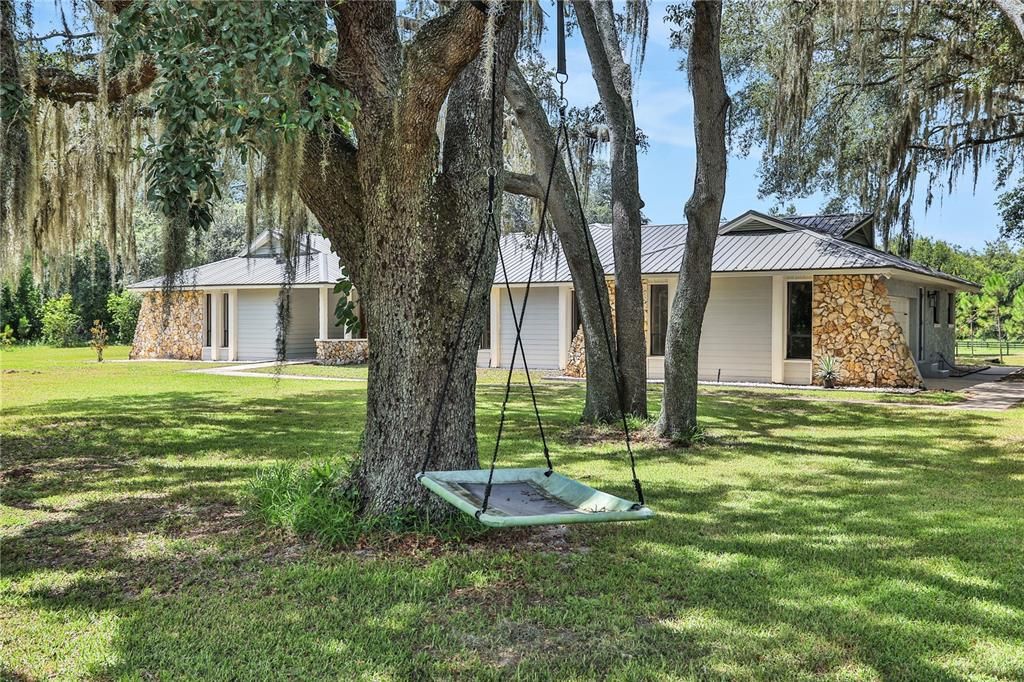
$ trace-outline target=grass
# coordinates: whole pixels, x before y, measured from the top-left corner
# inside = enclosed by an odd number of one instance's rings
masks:
[[[1000,357],[1000,345],[994,342],[975,341],[969,344],[965,342],[957,344],[956,353],[956,364],[971,365],[998,362]],[[1020,343],[1011,345],[1009,352],[1004,352],[1002,356],[1003,364],[1010,366],[1024,366],[1024,351],[1020,347]]]
[[[999,356],[998,351],[983,353],[979,351],[974,354],[957,355],[955,362],[959,365],[968,365],[997,364],[999,360]],[[1024,353],[1015,353],[1007,354],[1003,353],[1002,364],[1008,366],[1024,366]]]
[[[699,405],[711,437],[701,448],[672,452],[646,440],[637,445],[641,478],[658,517],[647,523],[482,534],[463,544],[405,536],[348,551],[333,551],[247,517],[238,503],[256,475],[278,466],[345,460],[356,450],[362,430],[364,383],[280,381],[184,373],[191,363],[89,363],[89,350],[24,349],[2,354],[3,507],[0,511],[0,678],[248,679],[276,677],[367,679],[646,679],[1011,680],[1024,678],[1024,508],[1024,409],[987,413],[803,400],[746,391],[703,391]],[[619,442],[572,439],[583,386],[543,381],[540,395],[559,469],[619,495],[632,489]],[[535,465],[539,459],[526,401],[519,400],[508,428],[504,465]],[[481,448],[492,446],[501,386],[482,385],[478,393]]]

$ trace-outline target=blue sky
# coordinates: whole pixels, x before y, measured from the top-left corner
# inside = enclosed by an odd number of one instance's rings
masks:
[[[640,157],[640,186],[646,214],[654,223],[684,222],[683,206],[692,189],[695,161],[692,121],[692,101],[684,73],[678,70],[679,52],[669,47],[670,31],[662,19],[667,2],[655,2],[652,7],[648,46],[644,66],[634,90],[637,125],[650,137],[650,149]],[[919,187],[914,212],[915,231],[921,234],[976,248],[998,238],[999,217],[995,205],[997,197],[994,168],[985,166],[974,189],[970,174],[961,179],[953,194],[937,197],[926,213],[924,183]],[[758,200],[757,159],[730,156],[723,217],[731,218],[749,209],[770,210],[775,203],[770,199]],[[597,93],[582,40],[576,32],[567,43],[567,63],[569,74],[567,96],[572,105],[588,105],[598,101]],[[792,202],[799,212],[814,213],[821,207],[823,200],[820,196]],[[553,64],[553,39],[545,43],[545,53]]]

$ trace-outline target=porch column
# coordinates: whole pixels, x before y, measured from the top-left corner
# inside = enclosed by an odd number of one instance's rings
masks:
[[[775,274],[772,278],[771,330],[771,379],[773,383],[784,383],[785,333],[786,282],[783,276]]]
[[[500,289],[496,286],[492,286],[490,293],[490,321],[489,319],[491,341],[490,346],[490,367],[499,367],[501,360],[501,324]]]
[[[228,310],[224,312],[228,317],[228,359],[232,361],[238,360],[238,289],[230,289],[228,292]]]
[[[329,296],[330,290],[326,287],[322,287],[318,290],[319,296],[318,310],[319,314],[319,331],[318,338],[325,340],[329,338]]]
[[[558,291],[558,346],[559,368],[564,369],[568,362],[568,356],[569,348],[572,338],[572,333],[576,330],[570,330],[571,321],[572,315],[571,311],[572,291],[569,286],[560,285]]]
[[[210,338],[211,342],[210,351],[210,356],[211,360],[219,360],[220,328],[220,321],[221,317],[220,304],[220,296],[219,292],[213,291],[206,292],[211,298],[210,316],[206,323],[210,326]]]

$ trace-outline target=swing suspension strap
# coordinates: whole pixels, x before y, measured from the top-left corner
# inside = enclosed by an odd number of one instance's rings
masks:
[[[607,355],[613,377],[624,434],[625,444],[630,463],[633,483],[639,507],[646,503],[641,483],[637,475],[635,457],[631,444],[631,430],[628,422],[625,398],[622,382],[616,362],[616,355],[613,345],[609,322],[606,317],[604,306],[599,304],[600,317]],[[601,285],[585,214],[580,197],[580,188],[572,152],[566,154],[578,210],[583,240],[586,246],[594,291],[600,300]],[[556,74],[560,87],[559,110],[559,131],[567,138],[568,134],[566,110],[568,105],[564,93],[564,86],[568,79],[565,73]],[[558,2],[560,17],[562,12],[562,2]],[[560,35],[559,44],[564,39]]]
[[[494,465],[500,444],[517,352],[521,355],[549,475],[553,469],[536,395],[521,339],[522,323],[537,256],[540,234],[539,230],[534,246],[529,278],[521,309],[518,315],[512,296],[500,242],[501,232],[495,215],[497,146],[496,121],[497,96],[495,67],[498,60],[491,60],[490,83],[489,151],[490,165],[487,170],[488,178],[488,194],[485,229],[481,233],[472,271],[470,284],[460,317],[454,344],[447,353],[448,369],[433,416],[426,451],[421,464],[420,475],[425,473],[435,453],[441,414],[449,392],[456,351],[461,348],[465,324],[479,277],[480,266],[486,251],[487,239],[492,232],[496,241],[516,334],[515,343],[510,364],[500,422],[485,500],[490,494]],[[547,202],[545,197],[545,211]]]
[[[496,110],[498,106],[494,68],[497,60],[492,60],[490,78],[491,91],[490,136],[488,179],[487,225],[482,232],[472,272],[470,285],[462,311],[454,344],[449,350],[448,370],[433,416],[429,438],[420,473],[424,474],[434,454],[441,413],[449,391],[455,354],[462,344],[465,323],[479,276],[480,264],[485,254],[488,235],[492,232],[497,242],[497,250],[516,334],[507,376],[496,439],[481,509],[476,512],[477,517],[487,511],[492,490],[494,474],[503,434],[517,354],[522,359],[547,466],[546,475],[551,475],[553,467],[522,339],[522,327],[534,275],[555,172],[564,143],[580,221],[582,236],[586,245],[594,292],[600,298],[600,280],[585,214],[580,197],[579,182],[569,143],[567,119],[567,102],[563,89],[568,79],[565,58],[564,1],[557,0],[557,66],[556,77],[560,85],[559,122],[544,194],[539,224],[534,240],[530,266],[521,306],[517,312],[501,247],[501,231],[494,211],[496,194]],[[637,476],[623,389],[617,366],[610,328],[603,306],[599,306],[603,334],[614,381],[638,507],[646,504],[642,487]]]

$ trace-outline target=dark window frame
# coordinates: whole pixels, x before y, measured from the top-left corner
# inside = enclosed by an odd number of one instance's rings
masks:
[[[229,310],[229,294],[225,292],[222,296],[222,309],[221,313],[223,325],[222,326],[223,333],[222,338],[222,347],[229,347],[230,338],[229,333],[230,333],[229,324],[230,317]]]
[[[356,302],[356,312],[359,325],[359,329],[353,338],[358,339],[367,339],[367,326],[364,308],[360,300]]]
[[[208,347],[212,346],[213,334],[212,305],[212,294],[208,293],[205,296],[205,346]]]
[[[669,310],[669,289],[668,284],[650,284],[649,289],[649,355],[653,357],[664,357],[667,339],[667,330]],[[660,300],[663,295],[663,302]]]
[[[482,350],[491,350],[491,302],[489,296],[485,307],[485,324],[481,334],[479,349]]]
[[[570,322],[571,326],[570,337],[570,341],[574,338],[581,325],[581,318],[575,288],[571,292],[571,317]]]
[[[955,316],[956,292],[951,291],[947,293],[947,325],[955,325]]]
[[[933,297],[930,297],[932,310],[933,324],[937,325],[940,324],[939,299],[940,292],[935,290]]]
[[[787,282],[786,311],[786,360],[811,360],[811,334],[813,310],[813,283],[808,280],[796,280]],[[794,292],[795,288],[806,289],[806,331],[794,332],[794,310],[793,306],[794,298]]]

